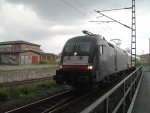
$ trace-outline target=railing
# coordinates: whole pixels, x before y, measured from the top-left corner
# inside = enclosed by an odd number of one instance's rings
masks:
[[[134,96],[135,92],[137,92],[136,89],[138,89],[139,85],[140,84],[143,72],[142,71],[142,67],[140,67],[137,69],[128,76],[123,80],[116,86],[114,87],[108,92],[100,98],[98,99],[93,103],[81,112],[82,113],[125,113],[129,112],[130,105],[133,100],[132,100]]]

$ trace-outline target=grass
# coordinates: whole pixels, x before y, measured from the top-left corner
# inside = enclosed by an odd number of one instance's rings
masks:
[[[8,96],[6,92],[0,91],[0,101],[7,101],[8,100]]]
[[[23,98],[31,98],[41,95],[48,93],[46,94],[52,95],[63,90],[64,90],[64,86],[58,85],[52,80],[45,80],[45,81],[34,83],[22,85],[10,87],[8,88],[1,88],[0,91],[0,101],[6,101],[14,99]]]
[[[42,60],[38,63],[40,64],[44,64],[57,65],[58,63],[59,62],[54,62],[45,60]]]
[[[150,65],[148,64],[140,64],[144,67],[148,67]]]
[[[138,67],[144,65],[140,62],[137,62],[136,65]]]

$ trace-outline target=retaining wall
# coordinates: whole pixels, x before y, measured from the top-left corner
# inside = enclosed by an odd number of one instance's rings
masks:
[[[55,69],[45,68],[41,69],[32,69],[22,70],[18,70],[4,71],[0,72],[0,83],[4,83],[17,81],[21,81],[26,80],[39,78],[48,77],[55,75]]]

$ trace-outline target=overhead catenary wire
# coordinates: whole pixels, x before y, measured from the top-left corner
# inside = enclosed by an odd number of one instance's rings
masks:
[[[85,7],[82,3],[77,0],[72,0],[75,2],[79,5],[81,6],[79,7],[81,7],[86,11],[90,12],[92,14],[97,18],[97,15],[94,14],[94,12]],[[86,14],[81,11],[68,2],[64,0],[62,0],[65,4],[69,6],[82,15],[86,16]]]
[[[108,16],[100,12],[101,11],[93,10],[96,12],[108,18],[109,19],[110,19],[120,24],[120,25],[124,25],[123,26],[128,28],[131,29],[131,27],[124,24]]]
[[[67,4],[69,7],[73,8],[74,10],[81,14],[81,15],[87,16],[85,14],[72,5],[72,4],[69,3],[66,1],[65,0],[62,0],[64,3]],[[97,18],[98,18],[97,15],[94,14],[93,12],[88,9],[84,5],[82,5],[82,3],[77,0],[74,0],[76,3],[79,4],[82,8],[85,9],[86,11],[88,11],[91,13]],[[108,31],[108,29],[106,27],[105,28],[103,27],[103,29],[99,30],[102,31],[103,30],[104,32],[103,32],[105,34],[105,33],[109,33],[109,34],[113,35],[113,37],[118,37],[116,35],[114,36],[112,33],[113,33]],[[109,21],[106,22],[102,21],[101,23],[108,23]],[[103,16],[100,16],[100,17],[103,17]],[[113,22],[113,21],[110,21],[110,22]],[[98,24],[100,24],[99,22]],[[101,26],[102,27],[102,26]],[[98,27],[99,28],[99,27]],[[107,29],[107,30],[106,29]]]
[[[113,11],[121,10],[126,9],[131,9],[133,7],[126,7],[124,8],[113,9],[105,10],[98,11],[100,12]]]
[[[101,11],[99,11],[100,13],[105,11],[113,11],[113,10],[123,10],[123,9],[131,9],[132,7],[119,8],[121,9],[101,10]],[[111,34],[115,37],[119,37],[115,34],[115,36],[113,35],[115,32],[112,32],[112,30],[111,30]],[[126,27],[125,27],[130,28],[130,27],[124,24],[121,24]],[[104,17],[104,16],[108,18],[108,16],[106,16],[103,14],[100,17]],[[113,20],[112,22],[116,22],[116,21],[114,21],[112,18],[109,18],[110,19]],[[106,22],[104,21],[104,23],[109,23],[109,21],[107,22],[107,21]],[[109,32],[110,33],[109,31],[108,31],[109,29],[107,29],[107,31],[106,31],[107,33]],[[117,23],[119,23],[120,24],[120,22],[117,21]],[[99,21],[95,21],[95,22],[99,22]],[[91,21],[91,22],[94,22],[94,21]],[[106,30],[105,28],[104,29]],[[98,23],[98,24],[100,24]],[[110,22],[111,22],[111,21]],[[105,24],[106,25],[106,24]],[[113,33],[113,34],[112,34]]]
[[[90,12],[92,14],[97,18],[104,17],[106,16],[102,15],[98,17],[95,13],[94,15],[95,11],[94,12],[87,8],[78,0],[72,0],[78,4],[78,7],[81,6],[79,7],[83,9],[86,11],[84,12],[81,11],[80,9],[76,7],[75,8],[75,4],[72,5],[72,4],[65,0],[62,0],[65,4],[72,8],[77,12],[84,16],[87,16],[87,14],[85,13],[86,12]],[[100,29],[104,31],[104,35],[106,33],[112,34],[110,35],[114,37],[116,38],[117,37],[116,33],[115,36],[114,36],[114,32],[111,31],[110,33],[110,30],[105,27],[105,29],[103,26],[103,29]],[[111,10],[119,10],[126,9],[130,9],[130,7],[125,7],[127,8],[113,9]],[[109,23],[109,22],[109,21],[101,21],[102,22],[98,21],[101,22],[96,25],[103,23]],[[110,22],[113,22],[115,21],[110,21]]]
[[[82,15],[85,16],[85,14],[72,5],[64,0],[62,0],[65,4],[69,6]]]
[[[105,23],[114,22],[116,21],[88,21],[91,22],[102,22]]]
[[[72,0],[74,1],[80,5],[80,6],[86,10],[88,9],[82,4],[82,3],[77,0]]]
[[[82,3],[77,0],[73,0],[76,2],[83,8],[91,13],[96,17],[97,17],[94,13],[94,12],[86,8]]]
[[[108,33],[115,38],[118,36],[116,34],[114,34],[115,33],[109,30],[108,32],[108,29],[106,27],[105,28],[103,26],[101,26],[102,28],[100,28],[101,30],[98,31],[103,31],[103,34],[106,34],[106,33],[108,34]],[[95,13],[86,8],[84,5],[83,6],[81,2],[79,2],[78,0],[73,0],[76,1],[80,6],[86,10],[92,13],[96,18],[104,17],[104,16],[99,16],[99,17],[97,15],[94,14]],[[114,21],[97,21],[98,22],[101,22],[97,24],[102,24],[102,23],[109,23],[109,22],[114,22]],[[99,26],[97,27],[99,29]],[[90,21],[89,21],[90,22]],[[92,21],[91,21],[92,22]],[[102,29],[103,28],[103,29]]]

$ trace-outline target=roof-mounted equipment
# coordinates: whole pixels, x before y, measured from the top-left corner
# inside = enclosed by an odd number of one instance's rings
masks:
[[[112,39],[109,41],[113,41],[118,47],[121,45],[121,41],[123,40],[117,39]]]
[[[92,36],[96,36],[100,37],[104,40],[106,39],[102,36],[98,34],[95,34],[85,30],[82,30],[82,31],[85,35]]]
[[[86,35],[96,35],[88,31],[84,30],[81,31]]]

